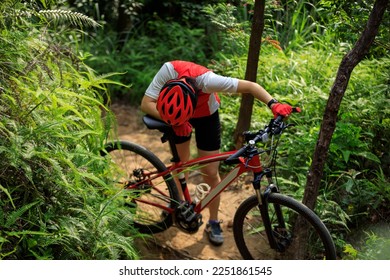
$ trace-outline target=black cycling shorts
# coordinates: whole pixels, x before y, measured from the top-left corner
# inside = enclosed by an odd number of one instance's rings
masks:
[[[194,118],[189,121],[195,131],[195,136],[197,148],[206,151],[212,151],[219,150],[221,145],[221,127],[218,110],[216,112],[209,116],[198,118]],[[190,136],[184,137],[179,136],[175,136],[175,143],[180,144],[185,142],[191,139],[191,134]]]

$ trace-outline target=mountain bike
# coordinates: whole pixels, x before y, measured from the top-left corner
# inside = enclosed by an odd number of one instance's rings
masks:
[[[123,191],[124,203],[133,210],[134,225],[140,232],[153,234],[164,231],[173,225],[190,234],[197,232],[202,224],[202,212],[214,198],[219,195],[243,173],[253,174],[253,184],[254,193],[241,203],[234,215],[233,224],[233,233],[238,250],[244,259],[336,259],[335,245],[327,228],[317,215],[303,204],[288,196],[281,193],[277,185],[276,170],[277,147],[282,133],[291,125],[284,122],[281,116],[273,119],[261,130],[243,133],[245,144],[239,150],[224,152],[210,156],[201,157],[184,162],[180,161],[173,139],[173,129],[164,122],[145,115],[142,120],[149,129],[156,129],[162,132],[162,143],[168,142],[172,156],[171,163],[166,165],[151,151],[135,143],[120,140],[107,143],[102,154],[115,164],[118,177],[114,180]],[[220,183],[209,191],[198,201],[192,200],[184,173],[216,161],[223,162],[230,170]],[[183,191],[184,198],[180,198],[176,182]],[[264,157],[268,158],[269,164],[264,164]],[[263,148],[259,148],[259,143],[263,143]]]

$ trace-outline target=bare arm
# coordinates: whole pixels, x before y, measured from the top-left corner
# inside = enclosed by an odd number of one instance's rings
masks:
[[[250,94],[260,101],[266,104],[272,99],[272,96],[261,86],[257,83],[245,80],[238,80],[237,89],[236,93],[246,93]],[[144,113],[152,116],[156,118],[161,119],[160,115],[156,108],[156,100],[148,96],[144,95],[141,104],[141,109]],[[274,105],[274,104],[270,106],[272,107]]]
[[[160,115],[157,109],[156,108],[156,102],[158,102],[154,99],[145,95],[144,96],[141,102],[141,109],[144,113],[149,115],[158,119],[161,119]]]
[[[240,80],[238,81],[237,92],[240,93],[248,93],[250,94],[260,101],[266,104],[272,99],[272,97],[263,87],[258,84],[257,83],[245,80]]]

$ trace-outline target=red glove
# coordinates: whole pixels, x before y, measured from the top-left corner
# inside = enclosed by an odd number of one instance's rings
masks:
[[[275,118],[280,115],[284,117],[286,117],[291,114],[293,109],[292,106],[291,106],[287,104],[277,103],[273,105],[271,109],[273,113]]]
[[[192,125],[188,122],[185,123],[181,125],[176,126],[172,126],[172,128],[177,136],[180,136],[185,137],[190,135],[192,131]]]

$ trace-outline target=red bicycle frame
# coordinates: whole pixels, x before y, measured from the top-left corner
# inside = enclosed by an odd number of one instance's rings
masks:
[[[222,179],[220,183],[213,188],[206,196],[195,205],[194,210],[196,213],[200,213],[205,208],[228,186],[242,174],[248,171],[252,171],[255,173],[261,173],[263,170],[261,163],[259,154],[257,154],[247,161],[242,156],[239,160],[235,167]],[[158,173],[143,174],[148,178],[134,184],[128,185],[125,189],[135,189],[146,181],[152,182],[155,178],[160,177],[162,178],[171,173],[182,174],[182,178],[184,177],[184,173],[187,168],[197,165],[204,165],[218,161],[223,161],[238,151],[228,151],[230,152],[225,152],[214,155],[206,156],[193,159],[186,162],[179,162],[169,165],[165,171]],[[174,210],[168,206],[154,203],[149,201],[142,200],[142,198],[137,198],[136,201],[155,206],[161,208],[171,214]],[[185,180],[180,180],[181,186],[176,187],[182,187],[185,201],[192,203],[192,200]],[[160,195],[166,196],[169,200],[169,195],[168,195],[157,188],[153,187]]]

